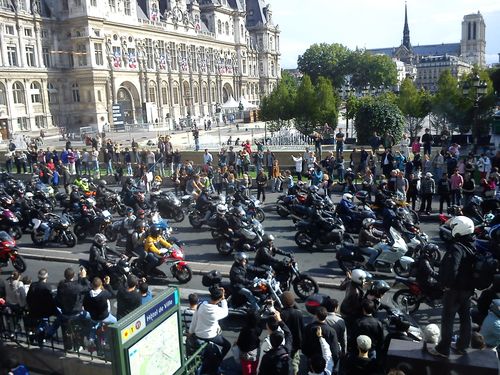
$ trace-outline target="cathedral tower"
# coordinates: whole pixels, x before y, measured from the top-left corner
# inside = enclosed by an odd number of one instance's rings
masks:
[[[486,26],[482,16],[479,11],[477,14],[473,14],[465,15],[462,24],[461,53],[461,57],[474,64],[481,66],[485,66],[485,57],[486,39],[485,32]]]
[[[409,50],[411,50],[410,36],[410,32],[408,24],[407,8],[407,4],[405,2],[405,20],[403,34],[403,45]]]

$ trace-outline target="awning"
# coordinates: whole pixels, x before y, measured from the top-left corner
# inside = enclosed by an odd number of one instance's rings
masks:
[[[230,96],[229,100],[223,104],[222,104],[221,108],[224,109],[229,109],[238,108],[239,104],[232,96]]]
[[[243,96],[242,96],[239,101],[243,106],[244,110],[250,109],[257,108],[257,106],[251,103]]]

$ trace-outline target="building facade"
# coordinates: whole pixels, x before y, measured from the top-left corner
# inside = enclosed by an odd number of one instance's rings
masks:
[[[459,79],[464,75],[472,71],[473,65],[463,60],[456,56],[450,55],[446,55],[442,56],[428,56],[420,58],[417,64],[417,72],[415,80],[415,85],[420,88],[423,88],[431,92],[437,91],[439,78],[445,70],[449,70],[453,76]]]
[[[64,127],[73,132],[82,126],[112,124],[112,106],[119,105],[126,123],[161,123],[189,116],[192,118],[214,114],[216,103],[224,103],[231,97],[244,97],[253,104],[260,104],[260,98],[274,88],[280,76],[280,31],[273,21],[271,8],[261,0],[0,0],[0,130],[4,139],[14,132],[33,131],[53,126]]]

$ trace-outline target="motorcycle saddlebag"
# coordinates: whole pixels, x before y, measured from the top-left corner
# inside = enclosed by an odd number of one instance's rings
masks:
[[[334,229],[330,232],[329,232],[327,236],[328,242],[335,242],[339,243],[342,241],[343,237],[343,231],[338,229]]]
[[[202,280],[202,285],[206,287],[210,287],[216,284],[220,284],[222,280],[222,277],[219,271],[215,270],[212,270],[203,275]]]

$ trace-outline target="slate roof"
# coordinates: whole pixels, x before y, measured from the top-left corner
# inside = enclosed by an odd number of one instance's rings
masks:
[[[413,54],[420,56],[431,56],[450,55],[459,56],[461,50],[460,43],[443,43],[443,44],[412,46]],[[397,48],[395,47],[389,47],[391,48],[386,48],[368,49],[368,51],[374,54],[383,54],[391,56],[396,52]]]
[[[256,26],[260,23],[265,24],[266,22],[266,18],[264,13],[264,9],[266,5],[264,0],[247,0],[247,18],[246,22],[248,27]]]

